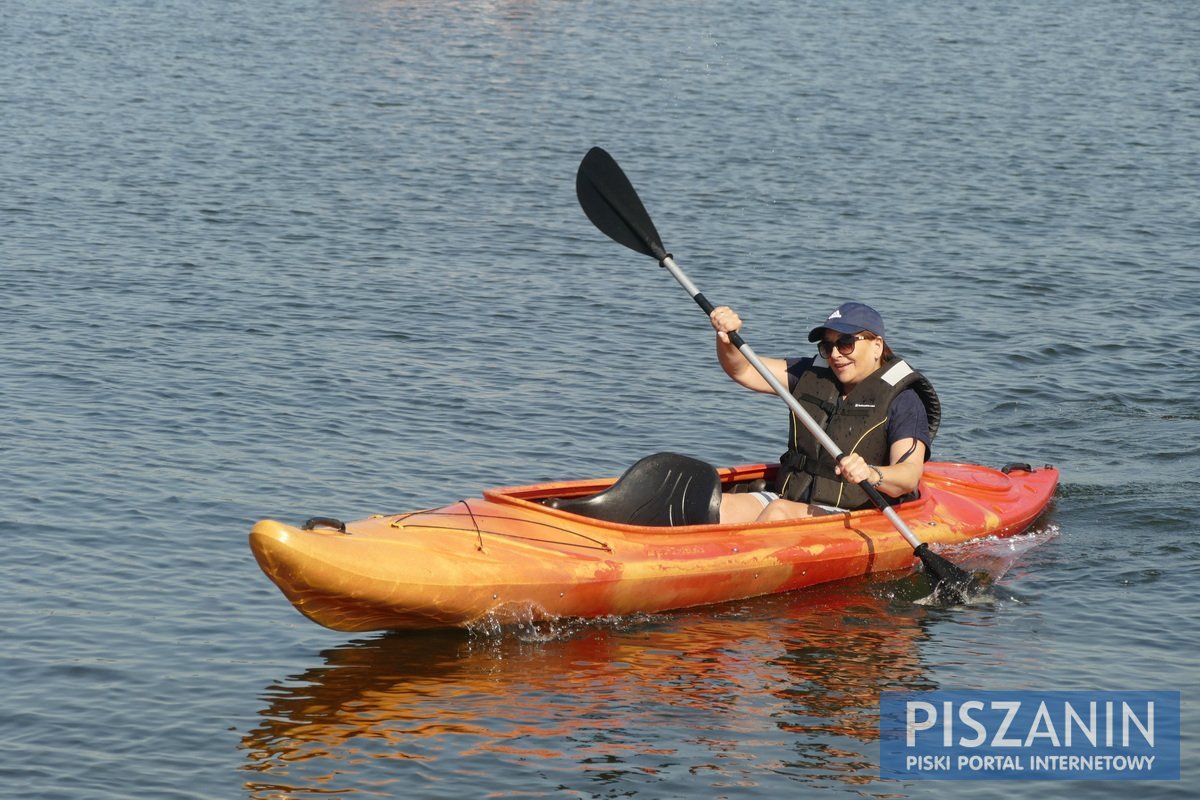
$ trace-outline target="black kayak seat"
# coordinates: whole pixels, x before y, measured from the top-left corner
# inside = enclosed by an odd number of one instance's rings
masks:
[[[626,524],[648,526],[675,526],[718,523],[721,498],[721,482],[716,469],[706,462],[675,453],[663,452],[648,456],[635,463],[608,489],[593,495],[574,498],[552,498],[544,501],[547,506],[590,518]]]

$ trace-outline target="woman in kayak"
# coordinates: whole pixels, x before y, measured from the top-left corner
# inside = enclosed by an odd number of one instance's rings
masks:
[[[819,358],[760,358],[777,380],[789,390],[846,455],[839,465],[792,414],[788,451],[783,456],[773,491],[723,494],[720,521],[726,524],[799,518],[873,506],[869,496],[858,484],[866,480],[893,504],[914,498],[940,419],[940,405],[930,382],[894,355],[885,341],[883,319],[872,307],[850,301],[840,306],[809,333],[809,342],[816,342]],[[728,307],[718,307],[709,316],[717,335],[717,356],[725,372],[740,385],[759,392],[774,393],[772,387],[729,340],[728,334],[741,329],[743,320]]]

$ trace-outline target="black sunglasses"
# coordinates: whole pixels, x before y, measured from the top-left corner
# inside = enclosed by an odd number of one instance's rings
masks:
[[[876,337],[859,334],[846,334],[831,342],[824,340],[817,343],[817,349],[822,358],[828,359],[832,354],[834,347],[836,347],[839,353],[847,356],[852,354],[859,340],[868,340]]]

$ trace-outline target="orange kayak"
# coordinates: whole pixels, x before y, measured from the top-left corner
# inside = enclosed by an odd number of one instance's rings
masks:
[[[676,456],[685,463],[654,464],[649,475],[632,476],[642,461],[619,479],[569,481],[485,490],[481,496],[431,510],[376,516],[348,523],[319,518],[297,528],[274,520],[259,521],[250,532],[250,545],[262,569],[302,614],[339,632],[465,626],[487,616],[588,617],[658,612],[783,592],[872,573],[910,571],[918,562],[911,547],[881,513],[873,509],[765,524],[719,525],[714,518],[721,494],[772,476],[776,466],[764,464],[718,469]],[[895,509],[918,538],[934,546],[1017,534],[1032,524],[1051,502],[1058,480],[1057,469],[1012,465],[1002,471],[974,465],[929,462],[918,498]]]

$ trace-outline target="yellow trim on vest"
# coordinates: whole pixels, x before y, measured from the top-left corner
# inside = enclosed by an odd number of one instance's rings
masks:
[[[849,451],[851,453],[855,452],[859,444],[873,432],[881,426],[886,424],[889,418],[886,414],[883,419],[878,423],[865,431],[862,434]],[[837,502],[832,504],[840,507],[842,498],[847,482],[843,479],[841,483],[837,497]]]

